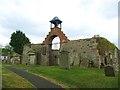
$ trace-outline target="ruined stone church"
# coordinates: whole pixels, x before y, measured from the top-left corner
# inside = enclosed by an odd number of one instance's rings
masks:
[[[54,17],[50,22],[51,24],[50,31],[43,42],[40,44],[26,44],[24,47],[22,60],[22,64],[29,64],[46,65],[50,65],[48,66],[56,65],[61,66],[59,67],[68,69],[72,66],[87,67],[94,67],[101,68],[107,65],[112,65],[117,71],[118,69],[118,49],[117,47],[113,47],[111,50],[110,48],[103,51],[101,48],[99,48],[101,44],[103,43],[99,41],[102,39],[104,39],[98,35],[94,35],[93,37],[84,39],[74,40],[69,40],[66,35],[65,35],[61,29],[62,26],[61,25],[62,21],[57,17]],[[52,50],[52,42],[55,37],[59,37],[60,41],[60,49],[58,50]],[[103,47],[105,47],[104,45]],[[102,55],[101,53],[102,51]]]

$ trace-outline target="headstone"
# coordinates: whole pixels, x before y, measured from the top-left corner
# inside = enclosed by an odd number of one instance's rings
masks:
[[[60,67],[66,69],[70,69],[70,65],[69,61],[68,56],[69,53],[67,51],[64,51],[60,52],[60,57],[59,61],[60,59],[59,63]]]
[[[115,77],[115,75],[114,68],[111,66],[106,66],[105,69],[105,76],[111,76]]]

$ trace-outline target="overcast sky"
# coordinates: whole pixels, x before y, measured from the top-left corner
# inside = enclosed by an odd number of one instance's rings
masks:
[[[94,36],[95,34],[99,34],[101,36],[106,38],[113,43],[118,46],[118,1],[120,0],[0,0],[0,43],[1,45],[5,45],[9,43],[11,34],[17,30],[19,30],[23,31],[33,44],[34,43],[42,43],[46,36],[50,30],[50,22],[49,22],[54,16],[58,16],[60,20],[62,20],[63,21],[62,26],[62,30],[70,40],[86,38],[90,38]]]

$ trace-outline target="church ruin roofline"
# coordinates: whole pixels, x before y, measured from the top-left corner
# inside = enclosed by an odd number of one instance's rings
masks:
[[[93,38],[93,37],[89,38],[84,38],[80,39],[68,40],[71,41],[76,41],[85,40],[89,40]]]

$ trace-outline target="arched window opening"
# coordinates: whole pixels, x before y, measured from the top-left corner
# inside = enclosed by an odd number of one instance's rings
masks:
[[[59,50],[60,46],[60,41],[59,37],[55,37],[52,42],[52,50]]]

